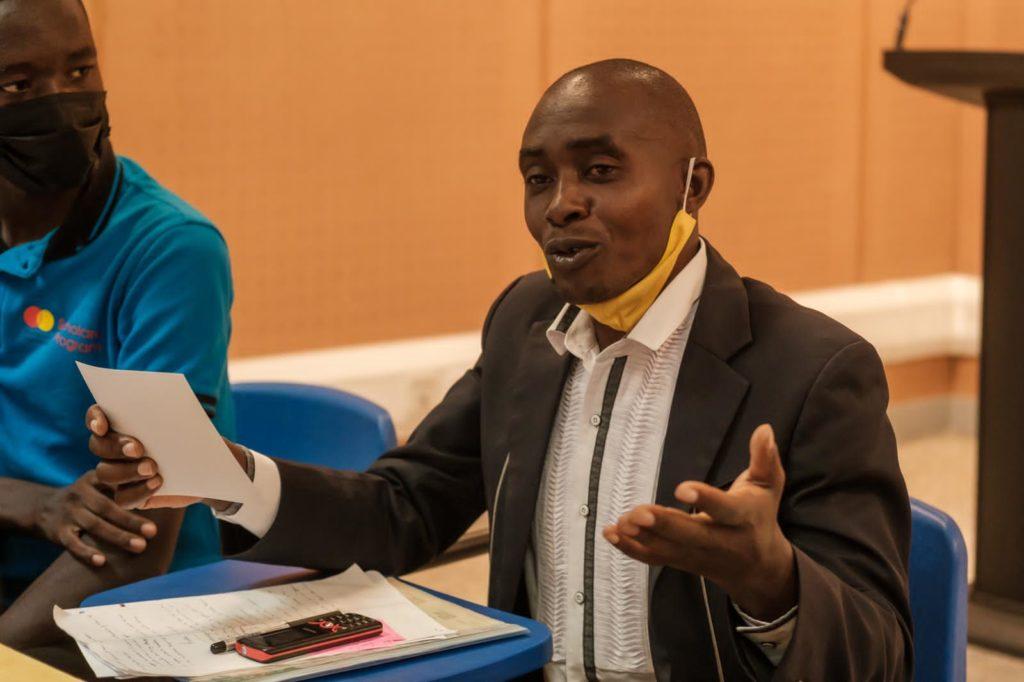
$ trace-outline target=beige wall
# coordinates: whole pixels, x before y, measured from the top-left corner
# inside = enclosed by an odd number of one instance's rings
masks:
[[[703,115],[718,178],[714,194],[702,216],[702,229],[743,272],[791,290],[979,267],[984,120],[979,112],[903,85],[881,70],[881,51],[891,43],[902,0],[749,0],[689,2],[649,0],[91,0],[90,4],[110,100],[115,144],[218,222],[231,246],[237,289],[234,354],[240,356],[477,328],[490,300],[512,277],[539,264],[522,224],[515,156],[521,127],[538,95],[556,75],[580,63],[616,55],[647,60],[673,73],[691,90]],[[916,5],[907,47],[1024,49],[1024,4],[1015,0],[932,0]],[[939,374],[956,375],[953,360]]]

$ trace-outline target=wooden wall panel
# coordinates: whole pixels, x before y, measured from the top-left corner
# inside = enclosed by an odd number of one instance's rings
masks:
[[[872,280],[921,275],[950,270],[954,268],[959,193],[961,118],[966,106],[910,86],[881,69],[882,52],[893,47],[896,21],[904,3],[900,0],[871,0],[864,55],[866,80],[865,103],[866,126],[864,168],[863,244],[862,279]],[[962,44],[963,4],[960,0],[936,0],[915,7],[905,44],[907,48],[953,47]]]
[[[950,394],[968,397],[978,395],[978,362],[976,358],[943,356],[919,360],[887,364],[885,368],[890,394],[890,404]]]
[[[701,218],[702,229],[744,272],[790,290],[980,267],[984,120],[980,112],[913,89],[883,73],[880,52],[891,43],[902,0],[788,0],[782,1],[570,0],[87,0],[101,51],[116,145],[213,218],[228,237],[237,280],[235,355],[254,355],[477,328],[491,298],[513,277],[540,264],[523,225],[515,153],[523,124],[542,88],[566,69],[601,58],[622,55],[650,61],[674,74],[690,89],[702,112],[719,182]],[[1024,50],[1024,4],[1015,0],[934,0],[916,4],[906,46]]]
[[[712,195],[701,215],[701,230],[746,274],[766,279],[783,288],[796,289],[851,282],[857,277],[858,177],[860,146],[861,11],[858,2],[683,2],[672,0],[559,0],[549,3],[549,81],[578,64],[611,57],[630,57],[653,63],[675,76],[691,93],[701,113],[717,178]]]
[[[502,2],[406,0],[94,0],[116,146],[212,217],[226,234],[231,248],[237,288],[235,355],[246,355],[477,328],[492,298],[536,256],[521,219],[521,185],[515,163],[521,127],[540,88],[536,2],[513,0]]]

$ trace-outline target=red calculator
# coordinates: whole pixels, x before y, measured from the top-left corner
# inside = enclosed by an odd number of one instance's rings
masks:
[[[334,611],[291,623],[286,627],[258,634],[241,637],[235,643],[235,651],[244,657],[263,663],[273,662],[352,642],[379,636],[383,630],[382,622],[359,614]]]

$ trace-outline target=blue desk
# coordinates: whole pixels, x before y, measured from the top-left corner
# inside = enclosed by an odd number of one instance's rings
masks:
[[[523,626],[529,634],[427,655],[368,668],[327,676],[320,679],[368,682],[372,681],[419,682],[426,680],[466,681],[471,680],[490,681],[507,679],[539,669],[550,659],[552,649],[550,633],[544,625],[529,619],[474,604],[427,589],[434,595],[493,618]],[[208,565],[184,570],[131,584],[91,596],[83,602],[83,606],[96,606],[137,601],[208,594],[267,586],[316,576],[314,572],[299,568],[226,560]]]

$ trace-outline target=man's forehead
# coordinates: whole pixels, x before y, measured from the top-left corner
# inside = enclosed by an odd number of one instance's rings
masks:
[[[651,115],[649,109],[618,96],[603,98],[573,98],[550,102],[542,101],[528,123],[523,135],[523,148],[561,147],[570,145],[577,140],[592,140],[605,139],[613,143],[621,144],[633,141],[664,140],[669,136],[669,131],[657,116]]]
[[[12,52],[24,53],[29,52],[42,55],[75,51],[85,46],[92,46],[93,42],[88,20],[83,7],[75,0],[0,0],[0,62],[7,62]]]

